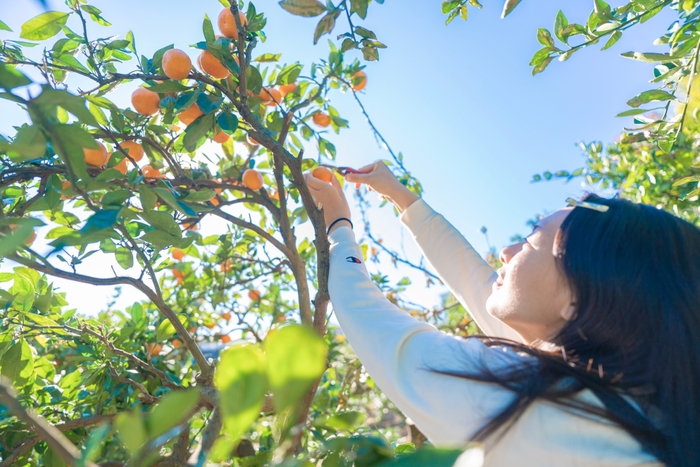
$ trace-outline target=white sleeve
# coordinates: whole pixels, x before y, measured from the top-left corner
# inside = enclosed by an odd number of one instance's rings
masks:
[[[461,339],[448,335],[427,323],[418,321],[391,303],[371,280],[362,258],[362,253],[350,228],[342,225],[331,234],[331,250],[329,280],[330,299],[338,321],[354,350],[380,389],[408,416],[433,444],[440,446],[454,446],[465,442],[492,417],[513,400],[513,393],[497,385],[436,373],[430,370],[477,372],[485,365],[492,370],[524,361],[511,350],[486,346],[477,338]]]
[[[445,284],[469,313],[486,335],[496,337],[506,338],[522,343],[521,337],[511,328],[489,314],[484,306],[492,290],[492,284],[498,276],[488,263],[484,261],[459,231],[442,216],[436,212],[423,200],[419,199],[409,206],[401,216],[400,220],[410,231],[423,254]]]

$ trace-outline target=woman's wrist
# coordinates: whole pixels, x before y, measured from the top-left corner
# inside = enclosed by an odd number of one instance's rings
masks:
[[[420,199],[417,195],[410,191],[409,189],[402,185],[402,190],[395,194],[389,199],[396,207],[401,214],[416,201]]]
[[[327,225],[330,225],[330,227],[328,230],[328,235],[329,235],[338,228],[342,226],[348,226],[352,228],[353,227],[351,222],[348,217],[344,217],[337,221],[333,221]]]

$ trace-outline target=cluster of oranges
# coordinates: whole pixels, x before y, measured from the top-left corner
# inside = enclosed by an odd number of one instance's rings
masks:
[[[84,148],[84,160],[87,165],[94,167],[103,167],[107,165],[113,153],[108,151],[106,147],[101,142],[97,142],[99,147],[96,149],[90,149]],[[134,141],[128,140],[120,143],[119,145],[123,153],[126,154],[136,163],[142,160],[144,155],[144,150],[141,144]],[[148,178],[162,178],[162,174],[149,165],[142,168],[144,175]],[[123,174],[127,174],[129,158],[125,157],[113,167]],[[64,189],[67,187],[64,182]]]

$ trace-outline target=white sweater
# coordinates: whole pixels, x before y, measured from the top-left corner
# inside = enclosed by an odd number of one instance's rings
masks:
[[[492,417],[513,400],[515,394],[499,386],[435,373],[428,369],[463,371],[478,368],[481,361],[493,369],[526,359],[507,348],[486,346],[476,338],[461,339],[447,334],[427,323],[418,321],[391,303],[371,280],[353,232],[348,226],[341,226],[331,234],[331,249],[329,287],[332,306],[341,327],[359,358],[382,391],[408,416],[433,444],[439,447],[462,446]],[[578,415],[543,400],[532,404],[500,441],[486,441],[484,467],[521,467],[572,466],[583,467],[662,466],[653,456],[643,452],[638,442],[626,432],[608,422]],[[496,274],[456,229],[422,200],[417,200],[402,214],[401,221],[410,231],[425,256],[441,278],[486,334],[521,341],[512,330],[486,312],[485,303]],[[602,406],[598,398],[587,389],[577,395],[582,400]]]

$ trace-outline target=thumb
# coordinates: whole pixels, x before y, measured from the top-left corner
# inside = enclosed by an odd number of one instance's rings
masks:
[[[345,179],[348,181],[359,183],[367,183],[370,179],[370,174],[350,173],[349,173],[345,175]]]

